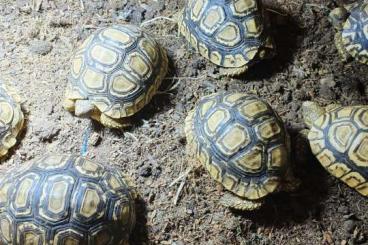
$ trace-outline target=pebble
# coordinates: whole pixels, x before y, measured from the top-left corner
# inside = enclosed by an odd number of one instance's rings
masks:
[[[356,225],[355,221],[351,220],[346,220],[343,225],[344,229],[347,234],[351,234],[354,230],[356,226]]]
[[[139,170],[139,175],[143,177],[148,177],[152,175],[152,168],[149,166],[145,166]]]
[[[51,44],[52,43],[46,42],[48,41],[35,40],[30,42],[29,50],[33,53],[35,54],[44,55],[48,54],[52,49],[53,48]]]
[[[90,137],[89,142],[90,145],[94,146],[98,146],[100,143],[102,139],[99,133],[95,132],[93,132]]]

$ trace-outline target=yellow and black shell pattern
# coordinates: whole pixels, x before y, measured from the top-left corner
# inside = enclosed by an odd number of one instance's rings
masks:
[[[239,68],[249,64],[264,55],[259,53],[259,48],[265,45],[267,41],[270,41],[269,37],[265,34],[260,0],[235,0],[231,1],[225,0],[189,0],[183,11],[179,21],[179,31],[187,40],[200,54],[219,66],[230,68]]]
[[[67,89],[66,96],[70,100],[87,99],[101,112],[112,118],[118,119],[130,116],[142,109],[151,99],[155,94],[167,72],[168,68],[168,60],[166,52],[156,41],[136,26],[128,24],[123,25],[115,25],[100,29],[87,38],[75,52],[72,58],[71,72],[69,78],[71,86]]]
[[[289,137],[281,120],[268,104],[257,97],[241,93],[221,92],[201,98],[194,110],[190,112],[186,120],[185,127],[189,155],[197,158],[215,180],[222,183],[224,187],[239,196],[249,200],[257,200],[280,189],[281,179],[285,176],[289,162]]]
[[[61,245],[72,244],[84,244],[107,245],[127,244],[131,232],[135,224],[135,192],[130,183],[117,168],[97,163],[81,157],[70,155],[46,155],[39,159],[11,169],[4,174],[0,181],[0,244],[44,245],[49,244]]]
[[[360,62],[364,64],[368,64],[368,3],[364,3],[364,0],[357,6],[350,10],[350,14],[343,27],[342,34],[342,40],[345,47],[349,54],[353,57]]]
[[[317,119],[314,123],[308,135],[312,151],[325,169],[334,176],[341,180],[364,196],[368,196],[368,106],[350,106],[348,107],[341,107],[326,113]]]
[[[24,125],[24,115],[21,108],[20,104],[21,100],[15,89],[7,84],[0,82],[0,157],[5,156],[8,152],[8,150],[16,144],[17,137]]]

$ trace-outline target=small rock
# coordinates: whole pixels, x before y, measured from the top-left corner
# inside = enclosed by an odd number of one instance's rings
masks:
[[[96,133],[98,132],[93,132],[90,137],[89,140],[89,144],[93,146],[95,146],[99,145],[102,139],[100,135],[101,134]]]
[[[356,225],[355,221],[351,220],[346,220],[343,225],[344,229],[347,234],[351,234],[354,230],[356,226]]]
[[[172,245],[184,245],[184,242],[183,242],[179,240],[180,241],[176,241],[172,242]]]
[[[240,224],[239,220],[234,217],[233,217],[229,219],[225,222],[225,227],[229,230],[236,230],[240,225]]]
[[[144,177],[148,177],[152,175],[152,168],[149,166],[144,166],[144,167],[140,169],[139,174],[140,176]]]
[[[35,121],[34,122],[33,131],[36,136],[38,136],[39,140],[43,142],[49,142],[53,141],[54,138],[57,137],[61,129],[55,126],[55,123],[45,120],[40,119]]]
[[[346,206],[341,206],[338,208],[338,212],[344,214],[345,215],[349,214],[349,208]]]
[[[47,42],[48,41],[35,40],[30,42],[29,50],[33,53],[41,55],[45,55],[52,51],[52,47],[51,43]]]
[[[320,82],[321,86],[326,86],[330,88],[332,88],[336,86],[336,83],[333,76],[329,76],[325,77],[321,79],[320,78]]]

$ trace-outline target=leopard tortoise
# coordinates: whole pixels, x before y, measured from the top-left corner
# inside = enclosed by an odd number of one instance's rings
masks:
[[[335,37],[335,42],[338,50],[343,60],[347,60],[349,56],[352,57],[358,61],[364,64],[368,64],[368,5],[367,1],[360,0],[350,4],[347,4],[341,7],[336,8],[330,12],[329,18],[331,22],[337,30]]]
[[[13,87],[3,82],[0,82],[0,157],[5,156],[8,152],[8,150],[16,144],[17,138],[24,125],[24,116],[20,104],[20,98]]]
[[[222,68],[220,72],[226,75],[238,75],[245,72],[249,66],[256,62],[266,58],[271,58],[274,54],[274,44],[264,24],[264,15],[262,10],[261,1],[257,0],[189,0],[179,18],[179,31],[194,48],[198,52],[204,57]]]
[[[240,210],[252,210],[261,207],[264,199],[268,194],[281,190],[293,190],[299,185],[298,181],[291,173],[289,157],[289,137],[282,121],[277,114],[267,103],[254,96],[250,96],[242,93],[220,92],[201,98],[195,107],[188,115],[185,122],[185,131],[187,139],[188,155],[197,160],[206,168],[212,178],[223,185],[228,191],[220,201],[223,205]]]
[[[155,40],[145,33],[139,28],[133,25],[126,24],[124,25],[115,25],[100,29],[87,38],[75,52],[72,58],[71,72],[69,77],[70,83],[66,91],[66,97],[63,107],[79,116],[85,116],[90,117],[100,122],[107,127],[116,128],[121,128],[130,125],[132,121],[131,116],[142,109],[152,98],[155,94],[168,70],[168,60],[166,52]]]
[[[94,162],[82,157],[71,155],[48,154],[31,162],[27,162],[19,167],[10,168],[0,179],[0,244],[45,245],[49,244],[62,245],[92,244],[97,245],[108,245],[129,244],[129,236],[135,224],[135,203],[136,193],[130,181],[115,167]]]
[[[303,112],[305,123],[310,129],[307,135],[309,140],[311,149],[313,153],[322,165],[328,172],[354,189],[364,196],[368,196],[368,106],[349,106],[331,105],[324,108],[319,105],[315,102],[303,102]]]

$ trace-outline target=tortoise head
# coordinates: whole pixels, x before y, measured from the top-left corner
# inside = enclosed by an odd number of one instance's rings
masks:
[[[326,112],[325,108],[321,107],[318,103],[310,101],[305,101],[302,106],[302,110],[304,121],[308,128],[311,128],[312,126],[314,121],[315,121]]]
[[[349,15],[348,11],[346,8],[342,7],[339,7],[332,10],[329,15],[329,20],[334,27],[334,28],[338,30],[342,30],[343,28],[343,26]]]

